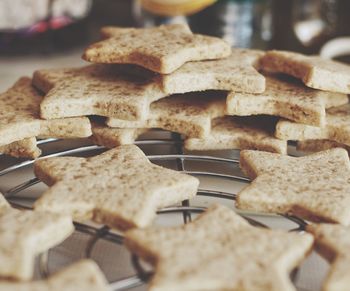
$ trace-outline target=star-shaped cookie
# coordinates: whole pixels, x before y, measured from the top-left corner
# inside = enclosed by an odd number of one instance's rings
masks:
[[[86,49],[83,58],[88,61],[95,63],[120,63],[135,64],[146,68],[150,70],[164,74],[168,74],[174,71],[180,67],[185,63],[191,61],[198,61],[228,57],[231,53],[230,45],[223,40],[213,37],[195,34],[192,33],[187,25],[181,24],[175,24],[173,25],[164,25],[153,28],[129,28],[107,27],[102,30],[102,33],[106,39],[92,45]]]
[[[195,91],[214,90],[222,90],[238,92],[257,93],[261,93],[265,91],[265,77],[257,71],[259,60],[264,54],[262,51],[246,49],[233,48],[231,56],[223,59],[195,62],[189,62],[171,74],[159,76],[164,87],[169,91],[183,93]]]
[[[31,137],[33,138],[28,138],[18,141],[12,143],[8,145],[2,146],[0,146],[0,153],[3,154],[9,155],[18,158],[27,158],[34,159],[40,156],[41,155],[41,151],[37,146],[37,142],[35,137]]]
[[[50,121],[40,119],[40,104],[43,98],[31,85],[31,78],[23,77],[16,82],[12,88],[0,95],[0,146],[7,145],[16,141],[37,136],[47,137],[64,138],[87,137],[91,135],[91,128],[89,120],[85,117],[61,119],[50,120]]]
[[[85,259],[77,262],[52,275],[47,279],[38,281],[26,282],[19,282],[0,280],[0,290],[13,291],[63,291],[106,291],[110,290],[107,284],[107,281],[100,269],[92,260]]]
[[[265,229],[253,227],[230,209],[223,206],[216,205],[211,207],[192,222],[182,226],[167,228],[156,227],[143,229],[137,229],[126,232],[125,244],[131,251],[155,266],[155,273],[150,282],[149,290],[296,290],[290,281],[288,273],[302,261],[312,247],[313,238],[308,234],[289,233],[282,231]]]
[[[180,94],[184,93],[211,90],[221,90],[252,93],[261,93],[265,91],[265,77],[258,72],[259,66],[259,59],[265,54],[261,51],[246,49],[233,48],[232,53],[229,57],[222,59],[197,62],[188,62],[171,74],[164,75],[158,74],[141,67],[134,65],[116,65],[116,69],[122,74],[136,78],[153,79],[158,81],[165,92],[176,93]]]
[[[69,157],[60,157],[37,160],[34,165],[35,174],[42,181],[51,186],[35,204],[35,209],[70,214],[76,219],[90,219],[122,230],[134,227],[143,227],[149,225],[155,216],[158,209],[191,198],[196,195],[199,181],[194,177],[152,164],[138,147],[133,145],[125,145],[110,150],[100,155],[89,158]]]
[[[314,221],[323,221],[340,223],[344,225],[350,225],[350,164],[348,154],[346,150],[339,148],[329,150],[302,157],[291,157],[272,153],[253,151],[242,151],[240,157],[240,165],[242,169],[253,181],[252,183],[240,191],[236,203],[237,207],[241,209],[251,210],[265,212],[293,214]]]
[[[326,124],[322,127],[318,127],[295,123],[286,120],[282,120],[277,123],[275,136],[281,139],[290,140],[326,139],[332,140],[342,144],[348,145],[350,146],[350,103],[337,107],[333,107],[327,110],[326,119]]]
[[[265,55],[261,60],[261,67],[265,70],[272,72],[284,73],[293,76],[302,80],[306,86],[317,89],[328,91],[350,94],[350,66],[348,65],[331,60],[322,58],[318,56],[308,56],[293,52],[272,50],[266,53]]]
[[[180,133],[190,137],[204,137],[209,135],[211,128],[211,120],[219,116],[224,116],[226,112],[226,99],[227,93],[220,91],[207,91],[205,92],[197,92],[178,95],[175,95],[162,99],[151,104],[148,119],[144,121],[131,121],[109,118],[107,121],[107,125],[111,127],[124,128],[160,128]]]
[[[333,291],[348,290],[350,285],[350,257],[349,253],[350,243],[350,228],[339,225],[329,224],[322,224],[316,225],[307,225],[307,231],[313,234],[315,238],[316,246],[317,251],[331,263],[330,270],[327,277],[324,282],[322,291]]]
[[[41,104],[41,118],[49,119],[75,116],[96,115],[114,117],[123,119],[134,120],[145,119],[148,113],[150,103],[166,96],[172,92],[165,92],[161,86],[160,82],[151,78],[129,78],[120,74],[120,70],[114,66],[98,65],[91,65],[79,68],[55,69],[45,69],[34,72],[33,79],[34,86],[47,94]]]
[[[191,150],[211,150],[234,149],[254,149],[283,154],[287,154],[287,142],[276,138],[273,136],[273,132],[276,122],[270,119],[261,117],[256,117],[252,118],[248,117],[237,117],[228,116],[224,117],[220,117],[213,120],[210,134],[206,137],[200,138],[187,138],[184,144],[186,149]]]
[[[231,92],[227,98],[227,112],[231,115],[238,115],[242,116],[251,115],[263,114],[280,116],[299,123],[320,126],[325,124],[326,108],[342,105],[348,103],[348,99],[347,95],[339,93],[333,93],[314,90],[306,87],[293,79],[275,75],[266,76],[266,89],[264,93],[258,94],[252,94]]]
[[[178,93],[184,93],[211,90],[221,90],[252,93],[261,93],[265,91],[265,77],[258,72],[259,66],[259,59],[264,55],[263,51],[247,49],[233,48],[230,56],[224,59],[210,60],[198,62],[188,62],[171,74],[161,75],[135,65],[116,65],[121,74],[148,79],[153,78],[160,82],[162,87],[165,92]]]
[[[22,211],[11,208],[4,198],[0,192],[0,277],[21,280],[27,280],[32,278],[36,255],[45,251],[54,246],[59,244],[69,236],[74,230],[72,220],[69,216],[38,211]]]

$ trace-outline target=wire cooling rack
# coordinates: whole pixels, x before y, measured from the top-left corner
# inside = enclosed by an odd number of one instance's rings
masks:
[[[239,170],[239,151],[233,151],[202,153],[185,153],[183,146],[183,141],[178,134],[161,131],[152,131],[157,137],[140,140],[135,142],[147,155],[152,162],[198,177],[201,182],[196,198],[184,201],[179,205],[162,209],[158,213],[157,220],[160,224],[173,225],[190,222],[199,213],[204,211],[208,205],[214,202],[223,203],[233,209],[237,191],[251,181]],[[33,176],[32,166],[33,160],[20,161],[0,155],[0,189],[11,204],[15,207],[23,209],[30,209],[33,202],[43,192],[35,188],[42,183]],[[90,223],[75,222],[76,233],[80,233],[87,236],[85,247],[79,247],[83,257],[94,258],[94,254],[99,242],[104,241],[123,247],[123,235],[115,230],[111,230],[107,226]],[[38,140],[38,145],[45,151],[42,157],[73,156],[91,156],[97,154],[107,149],[86,142],[75,144],[70,142],[53,139]],[[107,276],[110,283],[111,290],[144,290],[148,280],[152,275],[152,271],[147,268],[135,257],[129,254],[132,273],[126,276],[120,275]],[[235,210],[254,226],[268,228],[281,228],[291,231],[303,232],[307,222],[295,216],[281,215],[262,215],[251,213],[243,213]],[[50,263],[54,260],[52,253],[54,249],[39,256],[37,266],[37,278],[44,278],[50,275]],[[119,266],[118,270],[123,270],[125,259],[121,262],[117,256],[113,266]],[[300,273],[297,268],[291,275],[292,281],[297,282]],[[314,288],[308,289],[298,286],[298,290],[314,290]],[[308,286],[318,286],[321,282],[315,282]],[[6,190],[2,189],[4,184],[10,184]],[[103,260],[98,262],[103,268]],[[102,249],[97,253],[103,253]],[[9,181],[14,181],[11,185]]]

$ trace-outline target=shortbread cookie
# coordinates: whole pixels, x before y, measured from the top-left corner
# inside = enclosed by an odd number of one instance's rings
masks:
[[[65,69],[45,69],[34,72],[33,79],[34,86],[47,94],[41,104],[41,118],[48,119],[76,116],[95,115],[107,116],[133,120],[145,119],[148,113],[150,103],[165,97],[171,93],[165,93],[159,81],[152,79],[131,79],[121,76],[119,70],[113,66],[99,65],[91,65],[86,67]]]
[[[0,290],[7,291],[64,291],[109,291],[106,278],[94,261],[85,259],[78,262],[52,275],[47,279],[38,281],[28,282],[17,282],[0,280]]]
[[[307,88],[295,80],[278,76],[270,75],[266,77],[266,91],[261,94],[252,94],[231,92],[227,98],[227,108],[228,114],[245,116],[250,115],[265,114],[278,116],[301,123],[319,126],[324,125],[326,113],[325,109],[330,107],[342,105],[348,103],[347,95],[338,93],[332,93],[314,90]]]
[[[350,244],[350,228],[339,225],[329,224],[321,224],[317,225],[307,225],[307,231],[313,234],[315,238],[317,251],[331,263],[330,270],[327,277],[324,282],[323,287],[323,291],[333,291],[348,290],[350,285],[350,256],[349,252]]]
[[[126,229],[134,227],[144,227],[151,223],[156,214],[156,210],[195,196],[199,182],[197,178],[152,164],[138,147],[133,145],[128,145],[115,148],[97,156],[89,158],[69,157],[61,157],[37,160],[34,165],[35,174],[42,181],[51,186],[35,204],[35,209],[70,214],[76,219],[91,219],[119,229]]]
[[[126,128],[160,128],[180,133],[190,137],[204,137],[209,135],[211,128],[211,120],[219,116],[224,116],[226,111],[226,99],[227,93],[218,91],[209,91],[198,93],[198,92],[179,95],[174,95],[160,100],[151,104],[148,120],[135,122],[118,119],[108,118],[107,125],[111,127]]]
[[[220,205],[216,205],[211,207],[192,222],[181,226],[167,228],[157,227],[131,230],[126,233],[125,244],[132,252],[154,265],[155,273],[150,282],[149,290],[296,290],[290,281],[288,273],[302,261],[310,250],[313,242],[312,236],[308,234],[289,233],[279,230],[272,230],[254,227],[230,209]]]
[[[259,73],[255,67],[258,67],[258,61],[264,53],[262,51],[233,48],[231,56],[224,59],[196,62],[191,62],[187,63],[171,74],[167,75],[161,75],[163,86],[169,91],[183,93],[195,91],[214,90],[224,90],[238,92],[257,93],[261,93],[265,91],[265,77]]]
[[[36,255],[47,250],[55,245],[59,244],[73,232],[74,228],[71,218],[65,215],[36,211],[22,211],[11,208],[0,192],[0,277],[21,280],[26,280],[30,279],[33,273],[33,269]]]
[[[148,131],[150,129],[142,128],[112,128],[102,124],[96,122],[92,122],[92,130],[93,134],[90,138],[95,144],[107,147],[108,148],[113,148],[122,145],[126,145],[134,143],[138,136]]]
[[[31,85],[31,78],[22,77],[8,91],[0,95],[0,146],[7,145],[16,141],[37,136],[46,136],[58,138],[65,138],[86,137],[91,135],[91,127],[88,118],[84,117],[52,120],[48,121],[40,119],[39,113],[42,97]]]
[[[0,146],[0,153],[12,156],[18,158],[25,158],[34,159],[40,156],[41,155],[41,151],[37,146],[37,142],[35,137],[31,137],[33,138],[27,138],[4,146]]]
[[[272,72],[276,72],[288,74],[302,80],[305,85],[309,87],[322,90],[350,94],[350,66],[335,61],[322,58],[318,56],[308,56],[293,52],[283,51],[268,51],[261,60],[261,65],[263,69]]]
[[[325,139],[313,139],[309,140],[297,141],[297,150],[305,152],[317,152],[326,150],[334,148],[343,148],[350,152],[350,146],[345,145],[337,142]]]
[[[349,205],[350,195],[350,164],[348,154],[346,150],[339,148],[325,151],[303,157],[293,157],[264,152],[254,151],[242,151],[240,158],[240,165],[242,169],[250,178],[255,179],[252,183],[240,191],[236,203],[238,208],[248,210],[277,213],[286,213],[293,214],[314,221],[322,221],[339,223],[346,225],[350,225],[350,209]]]
[[[211,150],[234,149],[254,149],[285,154],[287,153],[287,142],[274,137],[273,134],[276,122],[272,120],[261,117],[254,118],[246,117],[235,117],[227,116],[225,117],[217,118],[212,121],[212,127],[209,136],[202,138],[187,138],[185,141],[185,148],[189,150]]]
[[[231,56],[223,59],[212,60],[197,62],[189,62],[171,74],[163,75],[158,74],[136,65],[119,65],[116,67],[122,74],[146,79],[155,78],[161,83],[165,92],[185,93],[209,90],[221,90],[252,93],[262,93],[265,89],[265,77],[256,70],[259,69],[259,59],[265,54],[261,51],[246,49],[233,48]]]
[[[276,137],[287,140],[297,140],[320,139],[326,139],[336,141],[336,142],[350,146],[350,105],[349,103],[342,106],[334,107],[327,110],[326,119],[326,124],[322,127],[318,127],[306,125],[291,122],[285,120],[279,121],[276,127]]]
[[[88,61],[95,63],[126,63],[139,65],[153,71],[164,74],[168,74],[174,71],[180,67],[185,63],[191,61],[197,61],[222,58],[227,57],[231,54],[231,49],[229,44],[223,40],[213,37],[195,34],[192,33],[187,25],[183,24],[176,24],[172,25],[164,25],[153,28],[130,28],[108,27],[104,28],[102,32],[106,39],[91,45],[85,51],[83,58]]]

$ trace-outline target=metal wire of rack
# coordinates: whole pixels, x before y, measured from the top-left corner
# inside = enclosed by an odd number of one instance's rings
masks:
[[[139,146],[146,146],[144,145],[156,146],[165,145],[174,146],[176,150],[176,154],[167,154],[147,155],[152,162],[169,161],[175,161],[176,165],[176,170],[199,177],[207,176],[206,177],[223,179],[247,184],[251,181],[241,173],[237,174],[215,172],[211,169],[197,170],[193,170],[186,167],[186,163],[190,161],[195,161],[211,163],[215,162],[220,165],[237,166],[240,161],[236,158],[227,158],[210,155],[188,154],[184,152],[183,141],[179,134],[172,133],[170,139],[148,139],[136,141],[135,144]],[[97,226],[88,223],[74,222],[76,231],[87,234],[90,238],[85,251],[85,256],[89,259],[96,244],[99,240],[105,240],[119,245],[123,245],[123,235],[103,225]],[[132,256],[131,260],[135,271],[134,275],[119,279],[110,283],[110,289],[116,291],[130,289],[141,285],[147,282],[152,275],[152,272],[145,271],[136,257]],[[5,191],[4,195],[13,206],[22,209],[31,209],[21,202],[31,200],[23,196],[17,196],[40,182],[37,178],[32,178],[14,186]],[[183,223],[187,223],[192,220],[193,215],[204,211],[206,207],[195,205],[192,201],[186,200],[181,205],[165,208],[158,211],[158,215],[162,215],[172,213],[181,213],[183,218]],[[84,146],[46,154],[42,157],[57,157],[59,156],[89,154],[99,150],[104,150],[104,147],[93,145]],[[219,191],[205,188],[200,188],[196,196],[205,197],[210,197],[223,200],[234,201],[236,198],[236,193],[223,191]],[[0,177],[4,177],[25,168],[32,166],[34,160],[25,160],[27,161],[16,162],[9,166],[0,169]],[[50,273],[48,267],[50,259],[49,251],[39,256],[39,271],[42,278],[48,277]],[[308,223],[298,217],[285,215],[278,215],[292,222],[295,226],[288,231],[303,231]],[[250,223],[258,227],[268,228],[269,226],[250,216],[240,214]],[[38,140],[38,145],[42,146],[59,141],[55,139]],[[0,153],[0,166],[2,157]],[[292,278],[295,278],[295,272]]]

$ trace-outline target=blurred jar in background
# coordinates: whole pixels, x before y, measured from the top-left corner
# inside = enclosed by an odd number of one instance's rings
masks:
[[[331,36],[336,34],[337,22],[338,0],[295,0],[294,4],[292,14],[294,32],[299,41],[306,47],[311,47],[323,42]]]
[[[350,0],[273,0],[273,22],[274,32],[272,42],[272,46],[277,49],[298,51],[309,54],[315,54],[319,53],[321,48],[329,41],[335,38],[350,36],[350,27],[349,23],[350,13]]]
[[[92,0],[0,0],[0,52],[13,53],[25,51],[25,52],[43,50],[50,50],[57,46],[68,46],[75,41],[82,38],[81,31],[81,22],[89,13],[91,6]]]
[[[271,5],[271,0],[219,0],[215,1],[197,0],[168,0],[164,1],[158,0],[134,0],[134,15],[139,26],[152,26],[169,23],[188,23],[194,32],[204,34],[221,37],[228,41],[232,46],[250,48],[267,48],[271,39],[272,34]]]

